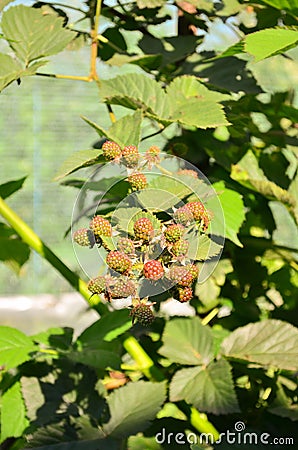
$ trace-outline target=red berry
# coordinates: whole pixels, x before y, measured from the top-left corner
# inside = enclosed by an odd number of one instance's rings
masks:
[[[169,225],[164,232],[164,235],[167,241],[171,243],[173,243],[179,240],[183,235],[185,231],[185,228],[180,224],[171,224],[173,225]]]
[[[191,286],[193,282],[193,277],[189,270],[184,266],[173,265],[170,269],[169,274],[169,278],[179,286]]]
[[[93,233],[91,230],[84,228],[78,230],[73,233],[73,240],[78,244],[82,246],[86,246],[93,247],[93,246],[95,243],[95,238]]]
[[[93,232],[96,236],[111,236],[112,234],[112,228],[108,220],[98,215],[91,220],[89,227]]]
[[[111,161],[120,158],[122,153],[121,150],[120,146],[116,143],[111,141],[107,141],[102,145],[103,155],[107,160]]]
[[[132,316],[132,320],[133,324],[136,320],[142,325],[147,326],[151,324],[154,320],[155,318],[153,313],[149,305],[147,305],[141,302],[140,302],[135,306],[134,306],[130,313],[130,316]]]
[[[140,155],[136,146],[132,145],[128,145],[130,146],[125,146],[122,151],[122,160],[125,166],[129,168],[133,168],[137,166],[139,161]]]
[[[89,291],[93,293],[94,294],[100,294],[106,291],[106,282],[105,277],[101,276],[99,276],[95,278],[90,280],[87,286]]]
[[[149,218],[143,217],[138,219],[137,219],[135,223],[134,224],[134,234],[136,238],[137,239],[141,239],[145,241],[151,240],[149,239],[152,238],[154,234],[154,228],[152,223]]]
[[[145,278],[156,281],[163,277],[164,273],[164,270],[162,265],[160,261],[154,260],[150,260],[144,264],[143,270],[143,274]]]
[[[109,267],[113,270],[117,272],[122,273],[128,272],[131,268],[132,265],[131,261],[125,253],[115,250],[117,251],[110,251],[107,256],[106,258],[106,262]]]
[[[140,190],[144,189],[147,185],[147,181],[146,176],[142,173],[135,173],[129,176],[128,175],[127,181],[130,183],[132,190],[137,191],[135,190]]]

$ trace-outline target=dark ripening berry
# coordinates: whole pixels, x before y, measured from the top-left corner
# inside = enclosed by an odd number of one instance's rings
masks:
[[[143,270],[143,274],[145,278],[155,281],[156,281],[163,277],[164,273],[164,270],[162,265],[160,261],[154,260],[150,260],[144,264]]]
[[[193,216],[191,211],[185,206],[178,208],[175,212],[173,216],[175,221],[180,224],[185,225],[186,225],[192,221],[193,220]]]
[[[179,266],[175,265],[170,268],[169,274],[169,278],[179,286],[191,286],[193,282],[193,277],[192,275],[185,266]]]
[[[136,287],[133,281],[128,278],[116,278],[118,279],[113,279],[109,284],[109,290],[111,297],[117,299],[122,298],[126,298],[130,296],[135,294],[136,290]]]
[[[112,234],[112,228],[108,220],[98,215],[91,220],[89,227],[93,232],[96,236],[111,236]]]
[[[127,180],[131,186],[131,187],[133,191],[140,190],[144,189],[147,185],[147,181],[146,176],[142,173],[135,173],[129,176],[128,176]]]
[[[120,273],[124,273],[130,270],[132,265],[131,261],[125,253],[115,250],[117,251],[113,251],[109,252],[106,258],[106,262],[109,267],[113,270]]]
[[[122,153],[121,154],[121,149],[119,145],[116,143],[111,141],[107,141],[102,145],[103,155],[107,160],[111,161],[120,158]]]
[[[87,286],[89,291],[93,293],[91,294],[100,294],[106,291],[106,282],[105,277],[101,276],[99,276],[95,278],[90,280]]]
[[[180,224],[173,224],[169,226],[168,226],[164,232],[164,235],[167,241],[171,243],[173,243],[179,240],[183,235],[185,231],[185,228]]]
[[[183,239],[180,239],[173,244],[171,248],[171,252],[174,253],[172,254],[178,257],[180,256],[184,256],[187,254],[189,246],[189,242]]]
[[[92,231],[85,228],[83,228],[78,230],[73,233],[73,240],[78,244],[82,246],[86,246],[93,247],[95,243],[95,239],[94,235]]]
[[[150,306],[140,302],[140,303],[133,307],[133,308],[130,313],[130,315],[132,318],[132,322],[138,321],[141,325],[147,326],[151,324],[154,320],[154,315],[150,307]]]
[[[190,301],[193,297],[193,291],[191,287],[179,287],[177,290],[178,296],[178,300],[183,303],[186,302]]]
[[[122,151],[122,161],[125,166],[129,168],[133,168],[137,166],[139,161],[140,155],[136,146],[132,145],[128,145],[130,146],[125,146]]]
[[[145,241],[149,240],[153,237],[154,233],[154,228],[152,223],[149,218],[144,217],[137,219],[134,225],[134,234],[136,238],[137,239],[141,239]]]
[[[117,246],[119,250],[120,251],[125,253],[126,254],[130,255],[135,253],[135,250],[134,243],[131,239],[123,237],[122,237],[120,238],[119,238]]]

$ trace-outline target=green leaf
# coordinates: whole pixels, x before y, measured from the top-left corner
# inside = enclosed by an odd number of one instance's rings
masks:
[[[18,61],[14,60],[13,58],[8,55],[1,53],[0,54],[0,92],[13,81],[19,78],[22,71],[22,68]]]
[[[238,163],[232,166],[231,178],[248,188],[260,193],[270,199],[276,199],[284,203],[294,206],[296,202],[294,197],[290,193],[274,183],[274,182],[268,180],[259,166],[258,161],[253,152],[249,150]]]
[[[238,238],[237,234],[245,218],[244,206],[242,197],[238,192],[225,188],[224,182],[220,182],[213,184],[213,188],[218,192],[218,196],[206,201],[206,208],[212,212],[211,229],[212,234],[222,236],[223,231],[224,229],[224,236],[229,239],[237,245],[242,247],[242,245]],[[219,208],[223,208],[220,212]],[[224,217],[224,223],[222,222]]]
[[[234,413],[239,411],[237,399],[234,389],[233,381],[231,371],[231,367],[227,361],[221,359],[218,361],[212,362],[206,367],[198,367],[179,370],[174,376],[170,385],[170,399],[172,402],[183,400],[193,405],[201,411],[211,413],[216,415]]]
[[[106,130],[100,126],[85,117],[82,118],[97,131],[100,136],[104,136],[110,140],[115,142],[122,147],[129,145],[133,145],[138,146],[141,138],[141,132],[142,114],[141,110],[137,110],[134,114],[125,116],[116,121],[108,130]]]
[[[38,349],[37,348],[30,338],[20,331],[16,329],[9,327],[4,326],[0,326],[0,366],[4,365],[7,370],[15,367],[30,359],[30,354]]]
[[[233,332],[222,342],[221,353],[230,358],[258,364],[265,366],[272,366],[281,369],[298,371],[298,329],[287,323],[277,320],[264,320],[264,321],[247,325],[237,329]]]
[[[137,5],[140,9],[147,8],[156,8],[162,6],[166,3],[166,0],[136,0]]]
[[[50,14],[43,14],[42,9],[38,8],[27,7],[23,5],[19,5],[10,8],[3,13],[2,22],[2,30],[11,47],[19,58],[25,62],[26,66],[32,61],[46,56],[55,54],[63,50],[71,40],[75,38],[76,34],[72,31],[68,30],[63,27],[63,18]]]
[[[55,180],[59,180],[64,177],[82,168],[91,166],[105,160],[101,156],[103,151],[96,149],[86,150],[76,152],[70,156],[67,160],[66,159],[56,175]]]
[[[106,399],[109,407],[110,419],[107,423],[103,425],[103,430],[107,435],[118,438],[128,436],[143,430],[149,426],[151,420],[153,420],[166,398],[166,386],[164,382],[160,383],[147,382],[143,381],[139,381],[128,384],[116,390]]]
[[[269,57],[285,51],[297,45],[298,42],[297,31],[285,29],[266,29],[247,35],[245,38],[245,51],[249,53],[254,56],[256,62]]]
[[[1,401],[1,436],[0,443],[4,442],[6,439],[14,437],[14,438],[21,437],[24,431],[29,424],[29,422],[26,417],[26,413],[24,403],[21,392],[21,387],[19,382],[16,382],[7,390],[2,394]]]
[[[45,401],[45,397],[42,391],[39,381],[36,377],[22,377],[21,382],[22,396],[23,396],[26,408],[26,414],[30,421],[35,421],[38,417],[38,410],[43,407]]]
[[[13,237],[9,238],[4,237],[0,236],[0,260],[10,267],[10,269],[19,274],[21,267],[28,261],[30,254],[30,250],[29,246],[18,239]]]
[[[213,358],[213,339],[211,329],[207,326],[203,326],[198,316],[190,319],[175,319],[168,322],[166,324],[162,339],[164,345],[159,349],[159,353],[174,362],[187,365],[198,365],[207,364]]]
[[[279,202],[274,202],[270,201],[269,205],[275,221],[276,228],[273,232],[273,240],[276,245],[284,246],[294,250],[298,250],[298,230],[297,225],[285,205]]]
[[[0,0],[0,11],[2,11],[8,4],[13,2],[15,0]]]
[[[198,261],[201,261],[209,259],[220,254],[223,248],[223,246],[219,244],[218,244],[211,239],[205,235],[200,235],[202,236],[199,236],[196,243],[197,247],[196,255],[195,255],[194,259]]]
[[[25,181],[27,177],[24,177],[17,180],[10,181],[0,185],[0,197],[2,197],[4,199],[8,197],[23,187],[24,181]]]

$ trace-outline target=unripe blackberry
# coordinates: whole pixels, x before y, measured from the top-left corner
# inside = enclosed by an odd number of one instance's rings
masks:
[[[145,241],[149,240],[153,237],[154,233],[154,228],[152,223],[149,218],[143,217],[138,219],[137,219],[135,223],[134,224],[134,234],[136,238],[137,239],[141,239]]]
[[[132,316],[132,323],[134,324],[135,321],[137,321],[142,325],[147,326],[151,324],[154,320],[155,318],[153,313],[149,305],[145,304],[141,302],[134,306],[130,313],[130,316]]]
[[[91,220],[89,227],[93,232],[96,236],[111,236],[112,234],[112,228],[108,220],[98,215]]]
[[[88,290],[94,294],[100,294],[106,291],[106,282],[105,277],[101,276],[99,276],[95,278],[90,280],[87,286]]]
[[[120,237],[122,238],[119,238],[117,246],[119,250],[120,251],[128,255],[130,255],[135,253],[135,249],[133,241],[131,239],[124,237]]]
[[[180,224],[171,224],[173,225],[169,225],[164,232],[164,235],[167,241],[171,243],[173,243],[179,240],[183,235],[185,231],[185,228]]]
[[[168,276],[169,278],[179,286],[183,286],[183,287],[187,286],[191,286],[193,282],[193,278],[192,274],[188,271],[186,267],[184,266],[173,265],[170,269]]]
[[[176,173],[179,175],[186,175],[190,176],[194,178],[198,178],[198,175],[196,171],[189,169],[181,169]]]
[[[206,210],[202,202],[196,201],[197,202],[192,202],[188,203],[185,205],[191,212],[193,216],[194,220],[198,221],[202,219],[206,213]]]
[[[122,153],[121,150],[120,146],[116,143],[111,141],[107,141],[102,145],[103,155],[107,160],[111,161],[120,158]]]
[[[126,298],[130,296],[135,294],[136,290],[136,287],[133,281],[128,278],[117,278],[112,281],[109,286],[109,290],[111,297],[117,299],[122,298]]]
[[[73,240],[78,244],[82,246],[86,246],[93,247],[93,246],[95,243],[95,239],[94,235],[92,231],[86,228],[81,228],[83,229],[79,229],[73,233]]]
[[[185,206],[178,208],[175,212],[173,216],[175,220],[178,224],[186,225],[192,221],[193,220],[193,216],[192,213],[189,208],[186,207],[186,204]]]
[[[160,261],[156,260],[150,260],[144,264],[143,270],[143,274],[145,278],[155,281],[156,281],[163,277],[164,273],[164,270],[162,265]]]
[[[188,264],[186,267],[186,268],[191,275],[193,279],[194,282],[198,277],[199,270],[197,266],[194,264]]]
[[[172,254],[178,257],[180,256],[184,256],[187,254],[189,246],[189,242],[183,239],[180,239],[173,244],[171,248],[171,252],[174,253]]]
[[[120,273],[124,273],[129,271],[131,269],[132,263],[131,261],[125,253],[116,250],[114,251],[110,251],[107,256],[106,258],[106,262],[109,267],[113,270]]]
[[[135,191],[144,189],[147,185],[147,180],[146,176],[142,173],[135,173],[128,176],[127,180],[131,186],[132,190]]]
[[[190,287],[178,287],[177,292],[178,296],[178,300],[183,303],[186,302],[190,301],[193,297],[193,289]]]
[[[132,145],[128,145],[130,146],[125,146],[122,151],[122,161],[126,167],[131,168],[133,168],[137,166],[139,161],[140,155],[138,150],[136,146]]]

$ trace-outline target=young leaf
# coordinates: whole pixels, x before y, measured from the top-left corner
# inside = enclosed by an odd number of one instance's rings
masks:
[[[21,392],[21,387],[19,382],[15,382],[11,387],[2,394],[1,401],[1,436],[0,443],[4,442],[7,438],[16,438],[22,436],[24,431],[29,424],[29,422],[26,417],[26,413],[24,403]]]
[[[108,139],[115,142],[122,147],[129,145],[133,145],[138,146],[140,141],[141,135],[141,131],[142,115],[141,110],[137,110],[134,114],[125,116],[116,121],[108,130],[103,129],[103,128],[95,123],[84,117],[83,118],[86,122],[96,130],[100,136],[104,136]]]
[[[103,429],[106,434],[112,437],[125,437],[143,430],[149,426],[151,420],[153,420],[166,398],[166,386],[164,382],[160,383],[147,382],[143,381],[138,381],[129,384],[114,391],[107,399],[109,409],[110,419],[107,423],[103,425]]]
[[[0,366],[4,365],[6,370],[10,369],[17,366],[30,359],[30,354],[38,349],[30,338],[20,331],[11,327],[1,326],[0,329]]]
[[[82,168],[91,166],[100,162],[104,162],[104,160],[101,156],[103,150],[93,149],[91,150],[85,150],[76,152],[73,154],[66,160],[64,162],[56,175],[55,180],[57,181],[66,176]]]
[[[213,337],[210,328],[202,325],[200,319],[197,317],[189,319],[176,319],[172,320],[166,324],[162,339],[164,345],[159,349],[159,353],[174,362],[187,365],[198,365],[207,364],[213,356]]]
[[[285,51],[296,46],[298,42],[297,31],[285,29],[266,29],[250,34],[245,37],[245,51],[251,54],[255,57],[256,62],[269,57]]]
[[[214,189],[219,193],[218,197],[211,198],[206,203],[206,207],[212,212],[211,229],[213,234],[221,236],[224,230],[224,236],[242,248],[242,245],[238,238],[237,234],[245,218],[244,206],[242,197],[238,192],[225,188],[224,182],[218,182],[213,185]],[[220,206],[223,210],[219,210]],[[224,224],[222,220],[224,217]]]
[[[32,61],[46,56],[55,54],[64,49],[71,40],[75,38],[76,34],[72,31],[68,30],[63,27],[63,18],[55,15],[46,14],[39,8],[27,7],[23,5],[18,5],[8,9],[3,14],[1,25],[2,25],[2,30],[11,47],[15,52],[18,58],[25,62],[26,66]]]
[[[4,199],[8,197],[23,187],[24,181],[25,181],[27,177],[24,177],[17,180],[10,181],[0,185],[0,197],[2,197]]]
[[[212,362],[206,367],[189,368],[180,370],[174,375],[170,385],[170,399],[172,402],[183,400],[193,405],[201,411],[211,413],[216,415],[234,413],[239,411],[237,399],[235,392],[231,371],[231,367],[227,361],[220,359],[221,360]]]
[[[255,363],[265,366],[272,366],[280,369],[298,371],[298,329],[287,323],[277,320],[265,320],[257,323],[253,323],[237,329],[228,336],[223,342],[221,348],[221,353],[229,358]]]

